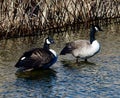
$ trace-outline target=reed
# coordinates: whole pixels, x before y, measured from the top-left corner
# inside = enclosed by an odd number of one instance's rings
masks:
[[[0,36],[3,37],[22,36],[29,35],[33,35],[40,34],[40,31],[44,31],[52,29],[59,29],[63,27],[67,28],[69,25],[73,25],[79,23],[83,23],[87,25],[95,21],[105,20],[105,22],[110,23],[113,18],[120,22],[120,1],[118,0],[0,0]]]

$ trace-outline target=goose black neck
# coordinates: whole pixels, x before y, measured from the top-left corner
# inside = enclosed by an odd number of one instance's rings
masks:
[[[49,50],[49,44],[45,43],[44,42],[44,47],[43,48],[47,50]]]
[[[90,33],[90,41],[91,45],[92,43],[95,39],[95,34],[96,30],[92,27]]]

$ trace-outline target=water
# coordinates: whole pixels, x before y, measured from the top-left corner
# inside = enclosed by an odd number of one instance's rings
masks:
[[[113,24],[111,25],[102,27],[104,31],[105,32],[100,32],[96,34],[96,38],[97,38],[101,45],[101,51],[96,55],[88,60],[90,62],[86,63],[81,60],[80,58],[79,63],[75,63],[75,59],[72,55],[60,56],[59,57],[58,61],[48,70],[39,70],[21,73],[17,73],[17,69],[14,66],[17,61],[24,51],[36,47],[42,47],[45,35],[41,37],[30,37],[13,39],[5,40],[1,40],[0,43],[0,98],[120,98],[120,43],[120,25],[118,24]],[[84,30],[76,31],[73,34],[73,31],[65,32],[53,35],[54,38],[56,43],[50,47],[57,51],[59,55],[60,51],[66,42],[78,39],[88,39],[89,37],[89,28],[88,30]]]

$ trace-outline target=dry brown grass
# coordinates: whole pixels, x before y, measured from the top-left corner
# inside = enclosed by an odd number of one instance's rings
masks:
[[[51,29],[64,27],[69,25],[79,23],[83,23],[87,24],[91,21],[97,20],[100,19],[106,19],[119,18],[120,16],[120,1],[118,0],[0,0],[0,36],[15,36],[34,35],[38,31],[48,30]]]

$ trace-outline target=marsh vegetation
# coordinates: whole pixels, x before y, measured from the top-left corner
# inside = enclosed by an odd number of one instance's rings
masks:
[[[88,25],[92,23],[90,22],[94,22],[109,23],[111,23],[113,18],[114,20],[115,18],[115,22],[119,22],[120,20],[120,1],[118,0],[0,0],[0,37],[16,37],[30,35],[37,35],[42,33],[42,31],[46,31],[55,30],[59,31],[62,27],[62,30],[64,30],[68,29],[70,25],[74,26],[77,24],[83,23],[84,25]],[[100,21],[103,20],[102,22]]]

